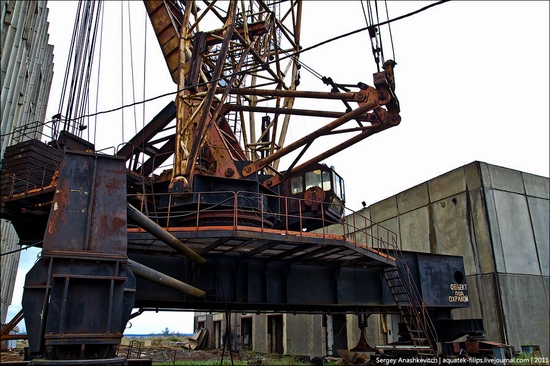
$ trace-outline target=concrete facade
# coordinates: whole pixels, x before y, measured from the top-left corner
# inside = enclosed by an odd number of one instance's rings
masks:
[[[549,265],[549,179],[547,178],[476,161],[453,170],[365,208],[358,213],[397,233],[402,249],[436,254],[463,255],[471,307],[452,311],[455,319],[483,318],[487,340],[513,345],[519,351],[522,344],[540,344],[542,355],[550,355],[549,342]],[[321,321],[322,316],[311,316],[307,327],[299,316],[285,315],[284,328],[291,331],[283,343],[296,340],[285,348],[287,352],[294,347],[301,355],[331,355],[329,324]],[[397,340],[397,316],[372,315],[368,318],[367,337],[372,344],[385,344]],[[347,349],[353,348],[360,339],[357,316],[347,315]],[[325,345],[317,346],[306,342],[307,333],[315,334],[314,338],[324,338]],[[265,338],[266,330],[258,328],[253,340]],[[255,315],[253,322],[263,324],[265,315]],[[352,216],[345,220],[355,220]]]
[[[366,208],[360,213],[397,232],[402,249],[441,254],[462,255],[464,260],[471,307],[452,311],[456,319],[483,318],[487,340],[513,345],[517,351],[523,344],[540,344],[543,355],[549,354],[549,210],[549,178],[543,177],[480,162],[472,162]],[[376,329],[368,329],[371,339],[380,342],[385,338],[377,334]],[[351,348],[357,339],[357,335],[349,337]],[[372,317],[375,324],[377,317]]]
[[[53,46],[48,44],[47,1],[11,1],[1,1],[0,16],[1,47],[0,84],[1,88],[0,107],[1,122],[0,127],[0,162],[3,157],[7,146],[20,142],[41,137],[42,130],[53,74]],[[19,251],[1,257],[1,297],[0,312],[2,325],[6,322],[8,308],[11,303],[19,259]],[[2,219],[1,226],[1,253],[7,253],[17,249],[19,240],[10,223]]]
[[[327,354],[326,347],[327,341],[323,317],[318,315],[273,313],[274,314],[238,314],[232,313],[230,324],[231,340],[238,349],[250,349],[260,353],[279,353],[284,354],[318,356]],[[226,330],[225,317],[223,313],[195,313],[195,329],[203,328],[208,329],[208,334],[204,348],[223,348],[223,341]]]

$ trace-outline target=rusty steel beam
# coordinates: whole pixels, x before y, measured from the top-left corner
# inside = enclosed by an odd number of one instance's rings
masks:
[[[127,214],[129,219],[133,221],[142,228],[180,253],[198,264],[202,264],[206,263],[206,260],[175,237],[150,219],[130,204],[128,202],[127,209]]]
[[[151,142],[151,139],[156,136],[172,121],[176,118],[176,110],[175,103],[171,101],[140,131],[127,143],[117,152],[116,156],[123,156],[129,159],[132,155],[140,152],[147,153],[147,148]]]
[[[230,8],[228,11],[226,23],[223,33],[224,41],[220,47],[217,61],[214,69],[212,73],[212,80],[216,80],[220,78],[224,68],[225,60],[236,25],[234,20],[236,15],[237,5],[236,1],[230,3]],[[187,163],[180,161],[183,157],[176,153],[174,161],[174,177],[182,176],[190,177],[194,169],[194,163],[199,153],[202,141],[202,139],[195,137],[192,142],[191,146],[188,153]],[[196,131],[197,136],[205,136],[208,126],[207,124],[209,115],[209,111],[213,103],[216,89],[213,85],[210,85],[203,102],[203,112],[199,119]],[[188,121],[178,120],[178,128],[186,127]],[[178,137],[176,140],[176,146],[178,146]],[[183,115],[179,118],[185,118]]]
[[[199,289],[153,269],[137,262],[133,260],[129,260],[132,272],[137,276],[153,282],[176,290],[193,296],[199,298],[203,298],[207,295],[204,291]]]
[[[291,144],[275,153],[267,157],[254,162],[246,166],[243,170],[243,176],[248,176],[260,170],[272,162],[297,149],[312,142],[317,138],[326,134],[350,120],[355,118],[360,115],[374,109],[379,106],[377,100],[371,100],[356,109],[344,115],[339,118]]]
[[[361,101],[365,99],[365,95],[361,92],[357,93],[353,92],[342,93],[338,92],[317,92],[309,91],[287,90],[274,90],[264,89],[242,88],[229,88],[229,94],[238,95],[250,95],[272,97],[287,97],[302,98],[325,99],[330,99],[352,101]],[[216,94],[224,94],[227,88],[216,88]]]
[[[338,118],[345,114],[344,112],[325,111],[311,110],[288,108],[264,107],[260,106],[254,106],[231,104],[225,104],[223,112],[224,113],[231,111],[244,111],[249,112],[268,113],[288,115],[293,115],[310,116],[317,117]]]
[[[13,319],[2,328],[0,332],[0,336],[1,336],[3,341],[5,339],[4,336],[9,334],[9,333],[23,318],[24,316],[22,308],[13,318]]]
[[[174,24],[172,17],[176,18],[175,20],[181,23],[183,22],[183,16],[179,10],[168,2],[162,1],[156,1],[144,0],[145,7],[166,61],[167,66],[174,82],[177,84],[179,80],[178,68],[179,64],[179,30],[177,24]]]
[[[374,134],[388,128],[392,127],[392,125],[377,125],[370,128],[332,148],[326,150],[322,153],[311,159],[289,170],[282,175],[277,175],[267,180],[264,184],[267,187],[271,187],[275,186],[283,181],[294,173],[306,170],[311,166],[337,153]]]
[[[0,337],[0,341],[11,340],[15,340],[28,339],[28,335],[26,334],[5,334],[7,335],[3,335]]]

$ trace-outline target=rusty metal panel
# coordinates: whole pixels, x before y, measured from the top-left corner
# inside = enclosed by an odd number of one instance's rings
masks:
[[[47,228],[44,238],[43,251],[60,250],[85,251],[107,253],[126,256],[126,197],[125,193],[126,175],[124,163],[125,159],[84,153],[66,152],[67,156],[61,168]]]
[[[126,174],[124,158],[78,152],[67,152],[61,169],[45,235],[42,256],[26,277],[22,303],[29,335],[29,346],[32,354],[48,360],[77,360],[113,358],[134,304],[135,292],[135,279],[128,265],[126,231]]]
[[[465,349],[468,354],[479,354],[480,348],[479,342],[473,341],[471,342],[465,342]]]
[[[179,36],[178,31],[172,21],[171,17],[175,17],[181,24],[184,15],[175,7],[171,3],[162,1],[153,1],[145,0],[144,3],[152,25],[158,40],[174,83],[178,84],[179,44]]]

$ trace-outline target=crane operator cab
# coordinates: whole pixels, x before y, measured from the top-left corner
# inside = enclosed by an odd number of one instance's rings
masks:
[[[288,228],[292,230],[313,230],[334,223],[340,222],[344,213],[345,197],[344,182],[342,178],[336,173],[334,169],[323,164],[315,164],[308,170],[294,175],[282,183],[281,192],[281,196],[285,197],[286,202],[281,203],[281,211],[286,213],[288,224]]]

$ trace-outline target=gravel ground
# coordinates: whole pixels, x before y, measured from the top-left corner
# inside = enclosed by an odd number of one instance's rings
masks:
[[[150,359],[154,362],[167,362],[187,360],[196,361],[212,361],[213,364],[219,364],[222,356],[222,350],[218,349],[208,350],[189,350],[184,348],[179,345],[162,345],[143,348],[139,354],[135,350],[130,354],[128,354],[128,346],[119,346],[118,357]],[[245,360],[251,365],[256,364],[258,360],[273,359],[280,359],[282,356],[275,354],[260,354],[244,351],[239,354],[233,354],[233,360]],[[9,352],[1,352],[1,362],[18,361],[23,361],[23,348],[17,348]],[[224,359],[231,359],[227,351],[224,356]]]

